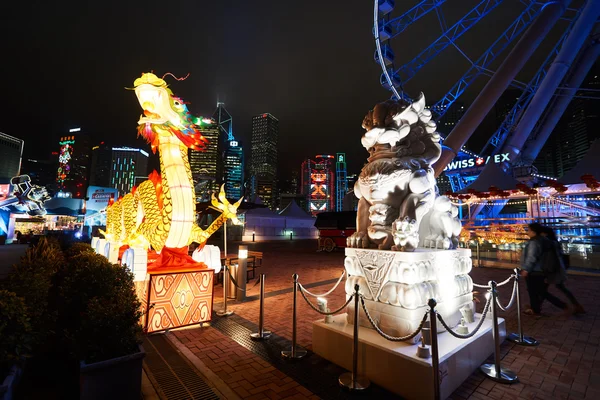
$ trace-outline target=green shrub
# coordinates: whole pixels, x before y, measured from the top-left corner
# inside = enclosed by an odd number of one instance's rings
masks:
[[[4,290],[0,290],[0,382],[4,379],[11,365],[19,361],[30,349],[30,335],[31,328],[25,304],[22,298],[18,297],[15,293]]]
[[[68,338],[74,356],[89,363],[108,359],[134,353],[137,349],[141,332],[140,320],[141,316],[140,303],[136,295],[132,274],[124,267],[111,264],[105,257],[89,252],[84,252],[69,259],[67,267],[61,272],[59,294],[61,315],[58,321],[64,330],[64,337]]]
[[[56,310],[53,306],[53,280],[58,270],[64,266],[65,260],[57,241],[50,239],[43,238],[33,247],[28,249],[26,253],[21,259],[20,263],[15,266],[3,284],[4,288],[14,292],[23,299],[27,308],[27,314],[31,321],[33,344],[34,348],[45,341],[49,333],[53,332],[56,319]]]
[[[68,258],[84,253],[95,253],[95,252],[90,245],[91,244],[80,242],[76,242],[66,249],[65,254]]]

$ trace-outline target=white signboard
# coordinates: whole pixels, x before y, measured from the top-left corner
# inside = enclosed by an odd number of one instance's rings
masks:
[[[115,202],[118,198],[118,190],[113,188],[109,188],[94,186],[89,186],[87,193],[88,200],[86,206],[88,213],[91,211],[100,211],[105,209],[108,205],[111,199]]]

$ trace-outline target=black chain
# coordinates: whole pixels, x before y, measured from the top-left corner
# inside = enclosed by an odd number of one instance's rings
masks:
[[[384,332],[378,327],[373,319],[369,313],[366,307],[363,297],[361,295],[360,299],[365,313],[369,321],[374,328],[381,336],[390,341],[398,342],[403,341],[407,341],[412,339],[418,335],[421,331],[428,316],[428,312],[425,312],[420,324],[416,331],[406,336],[398,337],[394,337],[389,335]],[[358,323],[358,321],[354,321],[354,323]]]
[[[356,294],[352,294],[345,304],[337,310],[329,312],[325,312],[321,311],[311,303],[311,302],[306,296],[304,292],[304,290],[299,284],[300,292],[301,294],[304,299],[309,305],[312,309],[323,315],[327,315],[327,316],[336,314],[344,309],[348,305],[355,295]]]
[[[437,312],[437,317],[446,330],[453,336],[460,339],[466,339],[470,338],[478,332],[482,325],[486,317],[491,301],[492,295],[488,298],[482,313],[481,319],[478,324],[473,331],[468,334],[464,335],[459,334],[455,332],[446,324],[441,315]]]

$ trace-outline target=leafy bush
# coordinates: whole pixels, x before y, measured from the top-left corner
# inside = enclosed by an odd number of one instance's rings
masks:
[[[89,363],[95,362],[130,354],[136,352],[141,330],[139,322],[141,317],[140,304],[135,292],[132,274],[124,267],[111,264],[105,257],[91,252],[83,252],[78,255],[71,257],[65,270],[61,271],[59,293],[61,316],[59,322],[64,331],[64,336],[70,340],[74,356]]]
[[[56,311],[52,305],[53,289],[53,280],[56,273],[66,263],[57,241],[43,237],[35,246],[28,249],[19,264],[15,265],[11,273],[3,283],[4,288],[14,292],[24,300],[31,323],[33,343],[34,346],[40,345],[54,329],[56,318]]]
[[[0,382],[4,379],[11,365],[19,361],[19,359],[29,351],[30,337],[29,335],[31,328],[27,314],[27,309],[22,298],[18,297],[15,293],[4,290],[0,290]]]
[[[90,245],[91,244],[80,242],[76,242],[66,249],[65,254],[68,258],[78,255],[82,253],[95,253],[95,252]]]

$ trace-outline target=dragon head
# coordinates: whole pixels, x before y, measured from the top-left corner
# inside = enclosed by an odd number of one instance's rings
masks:
[[[158,145],[160,134],[170,134],[178,138],[186,147],[196,150],[202,150],[208,142],[198,129],[184,102],[180,99],[174,96],[164,80],[151,73],[145,73],[134,81],[134,89],[139,102],[143,110],[143,114],[138,122],[138,134],[147,140],[155,151]]]

